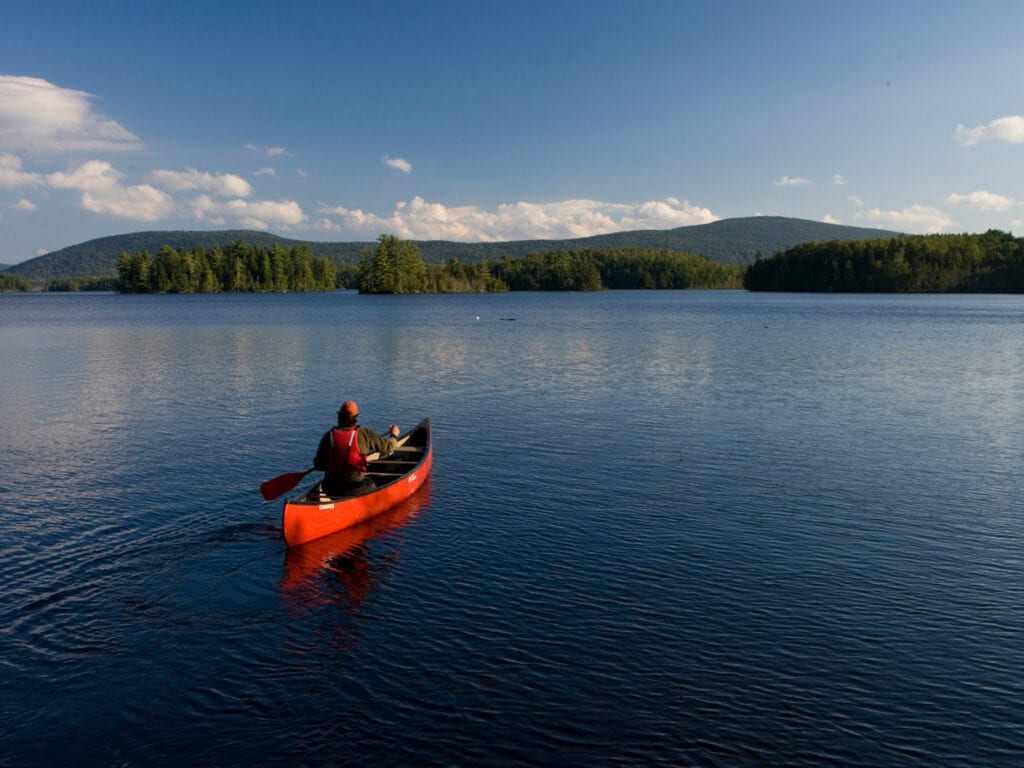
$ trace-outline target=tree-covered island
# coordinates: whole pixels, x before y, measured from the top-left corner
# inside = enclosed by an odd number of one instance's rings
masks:
[[[169,246],[162,246],[153,258],[148,252],[122,253],[118,260],[117,289],[123,293],[203,293],[291,291],[322,291],[335,289],[336,271],[333,259],[314,257],[306,245],[293,247],[277,246],[269,248],[238,241],[224,247],[198,248],[182,253]]]
[[[741,267],[717,263],[694,254],[637,248],[589,249],[535,253],[522,258],[507,257],[492,263],[485,260],[475,264],[464,264],[453,258],[444,264],[429,264],[424,262],[415,244],[389,235],[381,235],[375,251],[363,253],[358,276],[359,291],[366,293],[434,293],[520,291],[596,291],[606,289],[637,289],[740,288],[743,271]]]
[[[768,258],[758,258],[746,269],[743,284],[750,291],[862,292],[901,293],[943,292],[964,293],[1024,293],[1024,240],[997,229],[981,234],[903,236],[873,240],[817,242],[798,245]]]
[[[117,289],[123,293],[198,293],[294,291],[330,291],[339,288],[357,288],[364,294],[458,293],[516,291],[589,291],[634,288],[644,289],[741,288],[743,267],[714,262],[694,254],[638,248],[595,249],[538,253],[522,258],[507,257],[495,262],[463,263],[454,258],[443,264],[426,263],[415,244],[390,235],[381,235],[375,248],[364,250],[359,264],[336,264],[332,259],[314,257],[307,246],[257,246],[240,241],[224,247],[198,248],[184,252],[165,245],[152,258],[148,252],[122,253],[118,261]]]

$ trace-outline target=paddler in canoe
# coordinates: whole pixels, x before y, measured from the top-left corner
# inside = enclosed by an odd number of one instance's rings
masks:
[[[366,475],[367,468],[366,455],[376,452],[382,458],[394,452],[399,444],[397,439],[400,432],[398,425],[391,425],[387,438],[368,428],[358,425],[359,408],[354,401],[345,401],[339,409],[337,415],[337,426],[327,431],[320,440],[314,461],[314,469],[325,473],[320,487],[322,494],[331,498],[361,496],[374,490],[376,486],[374,480]]]

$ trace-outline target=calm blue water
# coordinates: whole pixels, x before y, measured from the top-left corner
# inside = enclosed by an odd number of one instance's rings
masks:
[[[807,296],[708,291],[365,298],[354,294],[239,296],[0,295],[0,761],[4,765],[380,765],[1019,766],[1024,757],[1024,298],[1005,296]],[[341,401],[357,399],[368,427],[433,419],[434,472],[426,492],[375,525],[288,553],[279,537],[280,504],[260,499],[260,481],[306,467]]]

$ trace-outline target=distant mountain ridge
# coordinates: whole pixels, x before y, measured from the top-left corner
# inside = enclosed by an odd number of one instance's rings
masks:
[[[636,247],[690,252],[726,264],[749,264],[759,252],[764,257],[802,243],[818,241],[878,239],[899,236],[898,232],[825,223],[809,220],[772,216],[734,218],[665,230],[640,230],[569,239],[467,243],[448,241],[414,241],[427,262],[442,263],[454,258],[467,263],[528,255],[547,251]],[[220,246],[240,240],[264,247],[308,245],[315,256],[333,258],[340,263],[355,263],[364,249],[374,247],[374,242],[320,242],[295,240],[264,232],[248,230],[223,230],[219,231],[147,231],[99,238],[61,249],[7,268],[8,272],[35,281],[88,276],[114,276],[119,253],[147,251],[154,255],[161,246],[168,245],[178,250]]]

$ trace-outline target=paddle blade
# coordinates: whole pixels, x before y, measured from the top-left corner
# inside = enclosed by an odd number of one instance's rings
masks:
[[[312,468],[303,472],[292,472],[280,475],[261,484],[260,491],[265,500],[272,500],[291,490],[308,474],[314,470]]]

